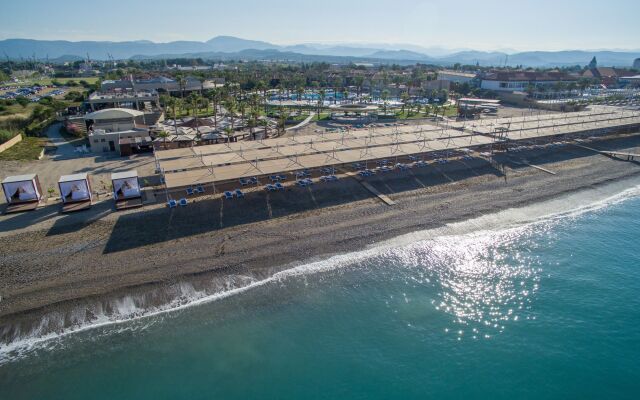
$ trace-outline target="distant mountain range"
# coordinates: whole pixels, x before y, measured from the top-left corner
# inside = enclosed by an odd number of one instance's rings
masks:
[[[348,62],[389,63],[407,64],[416,62],[439,65],[466,64],[478,64],[482,66],[503,66],[552,67],[556,66],[585,65],[595,56],[600,66],[613,66],[630,67],[635,59],[640,57],[640,51],[609,51],[605,50],[589,51],[572,50],[568,51],[490,52],[462,49],[450,50],[440,47],[427,48],[408,44],[302,44],[282,46],[262,41],[248,40],[230,36],[219,36],[205,42],[191,41],[182,41],[159,43],[144,40],[120,42],[92,41],[50,41],[27,39],[8,39],[0,41],[0,51],[4,57],[12,59],[30,58],[45,59],[61,62],[81,59],[88,56],[95,60],[106,60],[111,57],[115,59],[148,59],[194,57],[219,60],[270,60]]]

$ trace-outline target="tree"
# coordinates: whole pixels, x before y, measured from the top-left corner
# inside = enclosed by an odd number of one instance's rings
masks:
[[[278,122],[278,126],[277,126],[279,134],[280,135],[284,134],[286,125],[287,117],[286,113],[282,110],[281,110],[279,115]]]
[[[225,126],[224,131],[227,137],[227,142],[231,142],[231,140],[233,136],[233,128],[229,127],[226,127]]]
[[[163,146],[166,150],[166,139],[167,139],[169,135],[166,131],[163,130],[158,133],[158,137],[159,137],[163,139]]]
[[[27,97],[21,96],[17,96],[15,99],[16,102],[24,108],[30,103],[30,101]]]
[[[401,95],[402,106],[401,111],[402,109],[402,114],[404,114],[406,105],[407,105],[409,99],[409,95],[405,92],[404,91]]]
[[[357,76],[355,79],[355,84],[357,88],[357,96],[360,101],[362,94],[362,89],[364,81],[364,77],[360,76]]]
[[[384,89],[381,94],[381,98],[383,101],[383,107],[384,113],[386,116],[387,110],[387,101],[389,97],[389,91],[386,89]]]

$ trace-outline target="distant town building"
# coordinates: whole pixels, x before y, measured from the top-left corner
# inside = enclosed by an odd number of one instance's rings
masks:
[[[635,69],[636,69],[640,70],[640,58],[638,58],[634,60],[632,67]]]
[[[526,71],[497,71],[484,74],[481,80],[481,89],[497,91],[525,91],[531,87],[552,87],[560,82],[564,83],[577,82],[577,77],[566,73],[555,71],[544,72]]]
[[[585,78],[596,79],[601,83],[607,86],[615,86],[619,84],[620,77],[625,76],[632,76],[636,74],[634,72],[627,69],[622,69],[610,67],[595,67],[597,68],[588,69],[581,75]]]
[[[594,56],[590,62],[588,66],[589,69],[593,69],[597,68],[597,60],[595,56]]]

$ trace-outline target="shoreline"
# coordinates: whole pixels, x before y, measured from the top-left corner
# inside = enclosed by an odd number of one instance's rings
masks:
[[[439,166],[424,175],[385,175],[376,185],[392,189],[406,186],[406,181],[430,181],[434,185],[389,193],[399,204],[391,208],[368,196],[353,201],[276,216],[278,208],[274,206],[272,219],[253,221],[246,219],[246,209],[238,206],[237,224],[225,227],[226,219],[205,220],[202,213],[217,206],[216,202],[202,201],[179,217],[160,209],[121,215],[115,219],[97,220],[84,226],[58,227],[61,232],[51,232],[56,228],[32,229],[0,237],[2,260],[2,300],[0,304],[0,343],[4,343],[19,330],[34,326],[46,315],[76,311],[88,304],[92,305],[81,318],[95,318],[93,307],[113,312],[111,300],[131,296],[137,296],[135,307],[155,306],[180,300],[180,289],[187,281],[194,291],[215,290],[212,280],[228,286],[224,279],[231,276],[248,278],[238,285],[267,278],[294,265],[325,259],[333,255],[362,250],[373,244],[413,232],[432,229],[508,209],[522,207],[586,189],[640,176],[639,164],[614,160],[579,149],[567,147],[552,154],[526,154],[526,159],[558,172],[556,176],[514,164],[509,166],[504,177],[488,166],[469,167]],[[640,146],[640,136],[628,136],[600,143],[623,149],[631,149]],[[176,232],[155,239],[131,243],[140,232],[163,227]],[[21,253],[35,246],[44,263],[29,262]],[[341,188],[342,183],[327,190],[358,191],[358,184],[354,181]],[[219,223],[202,231],[188,228],[199,222]],[[311,194],[311,204],[323,205],[323,200]],[[51,322],[50,331],[55,332],[63,327]],[[230,206],[221,201],[220,209]],[[114,242],[114,233],[122,240]],[[77,323],[67,317],[69,325]]]

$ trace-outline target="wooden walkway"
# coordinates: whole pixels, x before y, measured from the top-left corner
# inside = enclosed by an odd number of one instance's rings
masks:
[[[350,171],[345,173],[346,175],[353,178],[357,181],[366,189],[379,198],[381,201],[390,206],[396,205],[396,202],[391,199],[386,195],[380,192],[374,187],[363,179],[356,173]]]
[[[627,162],[628,161],[633,161],[636,157],[640,158],[640,154],[613,151],[599,150],[586,146],[574,143],[575,146],[588,150],[605,155],[618,158],[621,157],[626,157]]]

